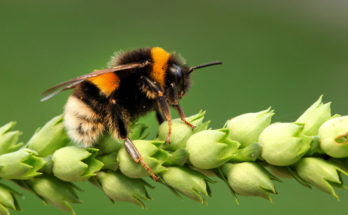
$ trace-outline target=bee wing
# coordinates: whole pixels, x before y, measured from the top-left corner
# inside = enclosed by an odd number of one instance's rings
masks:
[[[102,75],[106,73],[122,71],[125,71],[135,69],[142,68],[150,64],[148,61],[144,63],[135,63],[120,65],[113,67],[105,69],[98,70],[88,74],[80,76],[70,80],[61,83],[53,87],[48,89],[41,94],[44,96],[46,96],[39,101],[45,101],[51,98],[61,92],[65,90],[71,89],[75,87],[77,85],[90,78],[95,77]]]

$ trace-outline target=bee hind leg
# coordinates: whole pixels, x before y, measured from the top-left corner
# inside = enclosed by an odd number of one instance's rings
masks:
[[[155,175],[153,171],[146,163],[137,149],[131,140],[127,137],[125,138],[124,139],[124,145],[128,153],[136,163],[140,163],[149,173],[154,180],[157,181],[160,179]]]
[[[156,181],[159,179],[154,173],[152,169],[147,165],[140,153],[135,146],[128,136],[128,132],[126,128],[126,125],[121,114],[120,115],[121,111],[117,104],[112,104],[112,109],[114,114],[112,115],[113,127],[115,127],[115,131],[114,134],[119,137],[121,137],[124,141],[124,145],[126,150],[131,157],[136,163],[140,163],[144,168],[144,169],[148,171],[152,178]]]

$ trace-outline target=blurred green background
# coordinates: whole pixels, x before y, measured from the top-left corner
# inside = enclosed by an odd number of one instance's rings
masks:
[[[17,128],[23,131],[23,141],[27,140],[36,129],[54,116],[60,114],[70,92],[66,92],[44,103],[39,102],[41,92],[54,84],[105,66],[114,51],[153,46],[160,46],[171,52],[176,51],[184,56],[190,66],[213,60],[221,60],[225,65],[199,71],[192,76],[193,87],[181,103],[187,115],[193,114],[202,109],[207,110],[207,117],[215,128],[221,127],[226,119],[241,113],[258,111],[271,106],[277,111],[273,121],[293,121],[321,94],[325,94],[324,101],[333,101],[333,113],[348,114],[347,84],[348,76],[348,3],[340,0],[320,1],[316,0],[274,1],[241,0],[235,1],[216,0],[176,1],[118,1],[66,0],[54,1],[34,0],[22,1],[0,0],[0,125],[12,120],[18,121]],[[149,191],[153,201],[147,203],[147,209],[143,210],[129,203],[112,204],[102,192],[86,183],[79,185],[86,191],[79,194],[84,203],[74,206],[78,214],[210,214],[311,214],[343,214],[348,212],[348,191],[338,190],[341,202],[315,189],[310,190],[291,180],[285,180],[282,184],[276,183],[279,194],[272,204],[261,198],[249,197],[240,197],[240,206],[236,205],[228,188],[221,182],[212,185],[213,197],[208,200],[209,205],[205,206],[187,199],[179,200],[169,190],[158,184],[156,189]],[[19,201],[25,212],[13,214],[67,214],[51,206],[46,207],[33,195],[24,191],[26,198]],[[142,119],[156,129],[153,113]]]

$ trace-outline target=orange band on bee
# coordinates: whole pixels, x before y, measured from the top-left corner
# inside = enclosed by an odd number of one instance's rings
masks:
[[[161,48],[159,47],[155,47],[151,49],[151,56],[153,60],[153,66],[151,74],[151,78],[152,78],[156,81],[163,87],[164,87],[165,83],[165,76],[168,65],[168,61],[170,57],[170,54]]]
[[[108,96],[119,87],[120,80],[118,76],[115,74],[111,72],[110,73],[106,73],[102,75],[95,77],[89,78],[88,80],[98,87],[100,91],[104,93],[107,97]]]

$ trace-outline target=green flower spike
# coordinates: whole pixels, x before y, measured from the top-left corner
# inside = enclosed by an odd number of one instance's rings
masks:
[[[234,153],[236,152],[239,146],[239,143],[228,138],[229,133],[229,129],[219,129],[217,130],[206,130],[196,133],[190,137],[187,141],[186,149],[189,153],[189,160],[192,164],[194,166],[201,169],[210,169],[218,167],[225,163],[227,161],[233,158]]]
[[[348,173],[339,167],[334,164],[324,160],[325,159],[318,158],[308,157],[302,159],[295,165],[295,169],[298,176],[303,180],[308,183],[317,187],[324,192],[328,193],[332,195],[337,199],[339,199],[335,191],[332,186],[332,185],[340,187],[344,187],[339,173],[343,173],[344,175],[348,175]]]
[[[135,179],[129,178],[118,172],[110,173],[112,172],[99,172],[96,178],[99,185],[109,198],[113,201],[126,201],[131,202],[145,208],[145,206],[142,200],[151,200],[145,188],[146,186],[151,187],[151,186],[141,179]]]
[[[326,122],[320,127],[319,132],[320,146],[323,151],[327,154],[335,158],[341,158],[348,157],[348,116],[343,116],[339,117],[333,118]]]
[[[210,190],[207,182],[213,182],[201,173],[195,171],[184,167],[168,167],[166,171],[161,174],[162,177],[165,182],[176,194],[176,190],[177,191],[183,194],[189,198],[197,201],[203,204],[207,203],[206,202],[203,196],[211,196]]]
[[[2,184],[0,184],[0,215],[10,215],[9,209],[16,211],[21,211],[20,207],[16,199],[15,195],[21,195],[7,186]]]
[[[305,124],[304,125],[303,134],[309,136],[314,136],[318,134],[319,127],[326,121],[330,119],[331,115],[331,110],[330,108],[331,102],[327,103],[322,103],[322,96],[320,96],[318,100],[307,109],[296,121],[296,122]]]
[[[64,181],[82,181],[87,179],[92,176],[103,167],[103,163],[96,159],[95,158],[98,150],[91,148],[87,149],[74,146],[64,147],[59,149],[54,153],[52,158],[53,164],[53,174],[58,178]]]
[[[156,140],[134,140],[133,142],[136,147],[146,163],[154,172],[156,175],[166,169],[161,165],[168,159],[168,153],[159,147],[165,142]],[[128,153],[125,148],[121,148],[119,152],[117,160],[118,160],[120,169],[123,174],[131,178],[141,178],[149,175],[149,174],[140,163],[136,163],[131,157]]]
[[[235,193],[246,196],[259,196],[272,201],[270,194],[275,194],[277,193],[271,179],[278,180],[259,164],[251,162],[243,162],[241,163],[227,163],[222,166],[222,170],[227,179],[229,185]]]
[[[43,128],[37,130],[36,132],[28,142],[26,147],[35,151],[38,152],[39,156],[40,156],[44,157],[52,154],[58,149],[67,145],[70,141],[65,131],[63,123],[63,115],[61,115],[54,118],[47,123],[45,124]]]
[[[6,179],[16,179],[25,180],[41,174],[38,170],[39,170],[44,166],[46,162],[42,158],[38,157],[36,152],[28,149],[22,149],[15,152],[8,153],[0,156],[0,177]]]
[[[47,204],[49,202],[58,208],[76,215],[72,207],[69,203],[81,203],[75,191],[76,187],[71,183],[62,181],[58,179],[51,176],[39,176],[27,181],[23,181],[21,185],[33,192],[41,199]]]
[[[236,141],[240,142],[242,148],[251,145],[249,144],[257,143],[260,134],[266,127],[270,125],[272,116],[274,115],[274,111],[269,108],[269,109],[262,111],[254,113],[248,113],[240,115],[231,119],[227,121],[224,127],[230,130],[229,138]]]
[[[190,136],[195,133],[202,130],[207,129],[208,126],[210,122],[209,121],[205,122],[203,122],[205,113],[205,111],[200,111],[199,113],[186,118],[187,121],[197,127],[193,130],[180,119],[176,119],[172,120],[172,132],[170,138],[170,144],[168,144],[164,145],[165,148],[173,151],[179,149],[185,148],[186,144],[187,141]],[[167,139],[168,131],[168,122],[166,121],[161,124],[159,128],[159,132],[158,139],[165,141]]]
[[[303,129],[305,125],[298,123],[274,123],[266,128],[261,134],[259,138],[259,143],[260,141],[262,151],[261,154],[262,158],[270,164],[278,166],[286,166],[291,165],[295,163],[310,149],[310,145],[313,139],[312,137],[309,137],[302,134]]]
[[[0,155],[18,150],[23,144],[24,143],[17,143],[18,141],[19,136],[23,133],[19,131],[11,131],[11,129],[17,124],[14,122],[10,122],[5,125],[1,127],[0,128]]]

